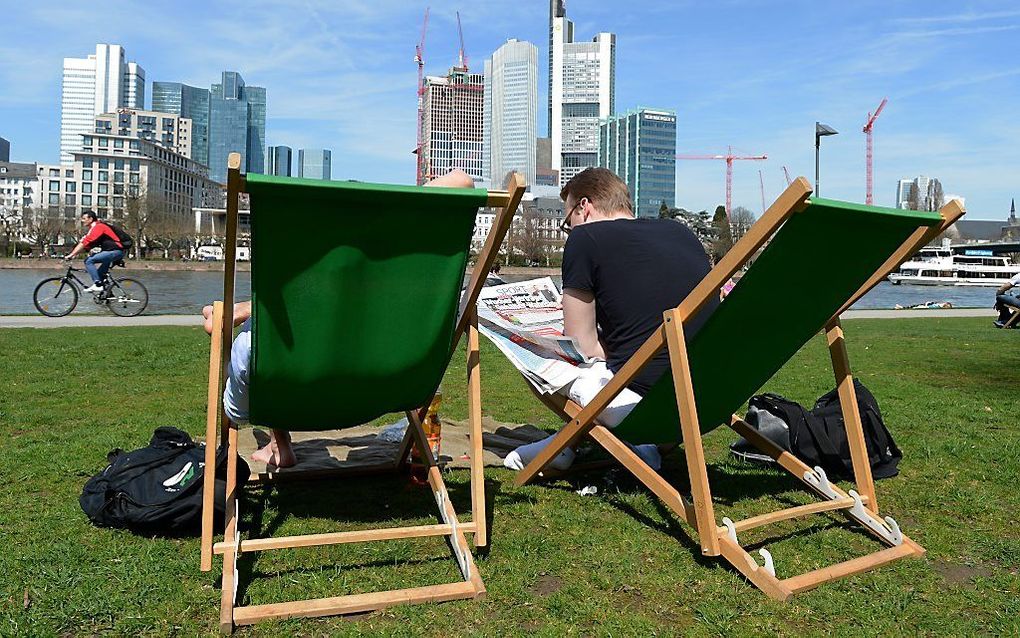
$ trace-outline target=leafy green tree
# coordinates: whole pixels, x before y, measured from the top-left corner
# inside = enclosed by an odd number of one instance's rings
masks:
[[[659,219],[673,219],[675,216],[669,206],[667,206],[666,202],[662,200],[659,210]]]
[[[717,262],[733,247],[733,238],[726,210],[724,206],[718,206],[715,211],[712,222],[715,238],[712,247],[713,260]]]

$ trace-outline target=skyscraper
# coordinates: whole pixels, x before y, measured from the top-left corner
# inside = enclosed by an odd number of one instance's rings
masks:
[[[208,167],[209,163],[209,110],[210,90],[173,82],[152,82],[152,111],[175,114],[192,120],[192,159]]]
[[[607,32],[598,33],[591,42],[574,42],[574,24],[565,17],[564,1],[550,0],[550,61],[549,120],[552,149],[552,169],[558,170],[561,185],[585,168],[597,165],[599,121],[615,113],[615,35]]]
[[[291,176],[292,149],[287,146],[268,146],[266,152],[266,157],[265,174],[269,175],[284,176]]]
[[[223,71],[221,83],[211,85],[210,93],[209,138],[209,160],[210,178],[225,183],[227,172],[227,158],[231,152],[241,153],[241,167],[245,172],[260,173],[264,170],[266,91],[263,87],[247,86],[239,73],[234,71]]]
[[[320,179],[327,180],[331,179],[331,151],[327,149],[299,149],[298,154],[298,177],[314,179]]]
[[[484,158],[488,169],[483,171],[496,188],[501,187],[508,172],[516,171],[522,174],[529,185],[536,184],[538,94],[537,47],[530,43],[511,39],[496,50],[484,64]]]
[[[626,182],[633,202],[635,215],[639,217],[657,217],[662,202],[671,207],[675,201],[676,114],[671,110],[640,108],[604,120],[600,126],[599,145],[599,165],[613,171]]]
[[[10,142],[4,138],[0,137],[0,161],[6,162],[10,162]]]
[[[423,100],[422,135],[422,158],[424,166],[424,181],[443,174],[453,169],[462,169],[476,180],[484,179],[483,171],[484,99],[484,80],[482,74],[470,73],[465,67],[453,67],[445,77],[426,76]]]
[[[898,182],[896,197],[896,208],[901,209],[905,209],[909,208],[908,204],[910,195],[910,190],[913,180],[909,179],[900,179]]]
[[[96,44],[96,53],[83,59],[75,58],[63,58],[63,69],[61,109],[61,130],[60,147],[61,163],[66,164],[73,162],[73,152],[81,148],[81,135],[90,132],[96,115],[113,112],[122,107],[143,109],[145,105],[145,72],[137,63],[127,62],[124,49],[121,45]]]

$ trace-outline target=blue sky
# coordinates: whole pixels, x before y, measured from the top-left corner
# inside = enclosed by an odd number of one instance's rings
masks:
[[[863,202],[865,181],[863,123],[885,95],[890,101],[875,127],[875,203],[893,205],[897,178],[924,174],[940,178],[947,192],[965,196],[970,219],[1004,219],[1018,182],[1020,125],[1019,5],[1007,2],[684,0],[629,3],[568,0],[567,9],[580,40],[605,30],[617,33],[617,109],[624,110],[641,105],[676,109],[678,116],[678,153],[719,153],[729,145],[747,154],[769,154],[767,162],[736,162],[733,203],[761,212],[760,168],[769,202],[786,186],[782,168],[813,178],[813,125],[818,119],[841,131],[822,143],[822,195]],[[0,50],[0,133],[12,141],[12,160],[54,162],[58,159],[60,78],[63,57],[85,57],[99,41],[122,44],[152,80],[179,81],[206,87],[225,69],[239,70],[248,82],[268,89],[268,143],[333,149],[333,177],[408,183],[413,181],[416,109],[414,52],[426,3],[403,0],[262,0],[161,3],[93,0],[89,2],[14,3],[4,10],[7,26]],[[461,10],[469,62],[474,69],[508,37],[535,42],[540,52],[540,132],[545,126],[545,82],[548,4],[545,0],[432,2],[425,60],[428,73],[442,73],[457,58],[456,10]],[[678,204],[693,209],[712,208],[724,200],[724,163],[682,160],[677,167]]]

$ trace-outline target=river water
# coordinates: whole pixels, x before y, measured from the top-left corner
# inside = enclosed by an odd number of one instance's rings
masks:
[[[203,305],[221,297],[222,285],[222,272],[118,270],[117,274],[131,276],[143,282],[149,292],[150,302],[145,314],[183,314],[198,313]],[[854,309],[887,309],[899,304],[905,306],[932,301],[949,301],[955,307],[991,307],[994,301],[994,288],[984,287],[926,286],[892,285],[884,281],[854,305]],[[34,289],[43,278],[62,275],[64,270],[55,267],[48,269],[0,269],[0,314],[36,314],[32,299]],[[242,301],[250,297],[250,276],[248,272],[238,272],[235,298]],[[104,313],[108,311],[94,305],[90,296],[83,295],[74,313]],[[505,277],[510,280],[529,279],[531,275]],[[552,277],[558,285],[560,277]]]

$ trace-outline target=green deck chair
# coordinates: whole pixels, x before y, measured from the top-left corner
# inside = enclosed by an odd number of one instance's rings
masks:
[[[832,579],[870,569],[902,557],[923,554],[924,549],[903,535],[892,518],[880,518],[839,317],[851,304],[964,213],[955,200],[938,213],[880,208],[814,198],[806,179],[798,178],[679,306],[664,313],[662,325],[585,409],[561,398],[554,405],[568,422],[539,456],[517,476],[518,485],[533,480],[559,452],[588,434],[697,531],[703,555],[723,557],[768,595],[780,601]],[[828,481],[822,468],[811,468],[767,440],[733,414],[821,329],[826,334],[850,444],[857,491],[846,492]],[[819,503],[787,509],[736,522],[715,518],[700,435],[726,423],[824,499]],[[736,534],[765,524],[832,510],[842,511],[889,547],[861,558],[779,580],[769,551],[762,549],[763,566],[741,547]],[[671,367],[622,423],[611,430],[597,423],[598,414],[663,346],[669,350]],[[692,492],[693,505],[622,443],[683,443]],[[685,342],[682,326],[767,242],[738,283],[693,337]]]
[[[487,544],[481,441],[481,421],[476,300],[525,188],[520,177],[513,175],[507,191],[413,187],[239,174],[239,157],[228,174],[227,248],[224,299],[232,299],[238,193],[247,193],[251,209],[253,334],[249,389],[251,424],[289,430],[336,430],[360,425],[387,413],[405,412],[410,426],[390,469],[400,468],[413,441],[420,450],[429,450],[420,421],[440,384],[462,332],[468,336],[468,385],[471,456],[472,521],[462,523],[453,507],[435,459],[427,452],[428,480],[439,509],[440,524],[279,538],[240,540],[236,488],[228,481],[224,542],[212,544],[212,508],[207,506],[203,523],[202,569],[210,569],[212,553],[224,554],[220,623],[224,630],[266,619],[364,612],[398,604],[477,598],[485,593],[464,534],[473,534],[476,547]],[[463,576],[463,582],[267,605],[236,606],[236,559],[240,552],[434,536],[446,537]],[[231,338],[232,308],[217,304],[211,361],[207,441],[215,440],[222,385],[220,378]],[[462,299],[461,291],[478,209],[484,205],[501,208]],[[227,477],[235,477],[237,428],[224,418],[221,434],[228,445]],[[295,237],[293,221],[297,215],[311,232]],[[206,504],[212,503],[213,480],[206,480]],[[207,466],[215,466],[212,446],[208,446]]]

